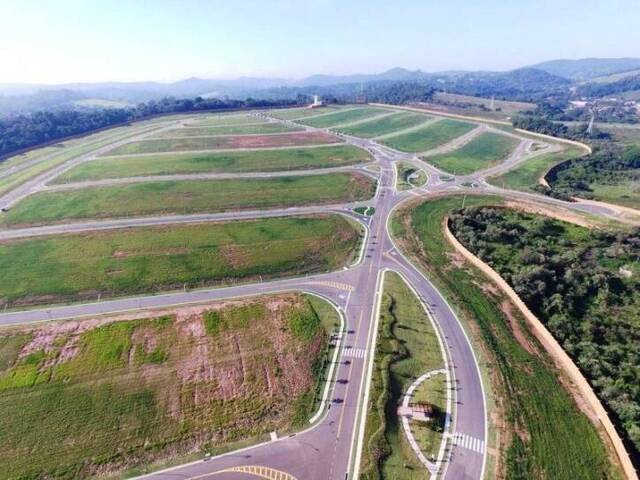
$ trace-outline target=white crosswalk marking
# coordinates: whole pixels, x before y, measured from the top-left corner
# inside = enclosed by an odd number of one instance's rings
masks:
[[[453,444],[460,447],[480,453],[484,453],[485,446],[483,440],[458,432],[453,434]]]
[[[345,348],[344,355],[347,356],[354,358],[365,358],[366,354],[366,349],[348,346],[346,347]]]

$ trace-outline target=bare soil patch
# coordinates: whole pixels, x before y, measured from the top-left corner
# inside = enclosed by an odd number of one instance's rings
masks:
[[[298,132],[293,133],[274,135],[250,135],[223,137],[218,138],[220,143],[218,148],[264,148],[296,146],[337,143],[341,141],[338,138],[332,135],[322,132]]]

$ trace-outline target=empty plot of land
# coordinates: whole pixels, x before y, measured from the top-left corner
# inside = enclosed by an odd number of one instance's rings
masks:
[[[583,197],[615,204],[640,210],[640,169],[626,171],[617,178],[610,178],[603,181],[597,181],[589,183],[589,192],[583,195]]]
[[[511,170],[499,176],[493,177],[489,179],[489,183],[496,186],[513,189],[527,191],[535,191],[536,186],[538,186],[542,177],[554,166],[567,160],[580,157],[581,153],[577,148],[572,147],[562,151],[541,155],[530,159]]]
[[[482,133],[460,148],[448,153],[428,157],[426,161],[440,169],[453,174],[464,175],[472,173],[479,170],[484,169],[499,163],[506,158],[517,146],[519,141],[512,137],[500,134],[488,132],[490,133]]]
[[[267,134],[300,131],[301,127],[290,126],[280,123],[261,123],[259,124],[252,124],[232,126],[202,127],[188,127],[162,131],[161,133],[153,136],[153,138],[173,138],[190,137],[207,136],[230,135],[255,134]]]
[[[345,134],[357,136],[365,138],[369,138],[402,130],[416,126],[429,120],[431,117],[425,115],[406,112],[402,112],[376,120],[375,119],[349,127],[340,128],[339,130]]]
[[[354,173],[330,173],[332,174],[252,179],[167,181],[105,186],[66,191],[37,193],[24,199],[3,215],[0,223],[4,225],[36,225],[75,219],[104,218],[116,218],[142,215],[183,214],[203,212],[218,212],[239,209],[257,209],[358,201],[371,198],[375,189],[375,181],[368,176]]]
[[[226,149],[261,148],[268,148],[338,143],[340,140],[334,136],[323,132],[300,132],[287,134],[263,135],[224,136],[216,137],[196,137],[176,139],[166,139],[144,140],[129,143],[116,148],[106,153],[105,155],[114,155],[150,153]]]
[[[450,93],[436,92],[434,96],[436,100],[455,105],[466,106],[477,106],[485,108],[489,111],[498,110],[506,114],[513,114],[525,111],[534,110],[537,104],[531,103],[510,101],[498,100],[487,98],[477,97]],[[493,104],[493,109],[490,108]]]
[[[99,295],[110,296],[159,291],[167,289],[221,284],[232,281],[300,274],[337,269],[350,262],[360,234],[349,221],[338,215],[269,218],[246,221],[117,230],[0,242],[0,305],[19,306],[95,299]]]
[[[442,120],[404,134],[397,135],[386,139],[381,142],[395,149],[406,152],[423,152],[437,147],[447,143],[467,133],[477,127],[473,124],[449,119],[442,119]]]
[[[234,113],[233,114],[206,116],[202,118],[192,118],[185,124],[197,126],[228,126],[249,124],[258,123],[267,123],[266,119],[252,115],[241,113],[242,114]]]
[[[311,108],[307,107],[288,109],[278,109],[269,111],[269,113],[272,117],[284,120],[290,120],[328,113],[340,110],[342,107],[331,105],[318,108]]]
[[[297,148],[277,150],[260,150],[210,153],[162,155],[147,155],[127,157],[103,157],[78,165],[55,179],[54,183],[62,183],[139,176],[173,174],[265,172],[337,167],[356,164],[372,160],[370,154],[364,150],[350,145],[340,145],[314,148]]]
[[[41,325],[0,332],[0,407],[3,413],[0,459],[4,478],[90,478],[186,454],[198,450],[231,447],[237,439],[260,441],[274,430],[285,432],[300,426],[309,418],[321,373],[314,365],[323,361],[332,327],[332,319],[316,304],[323,301],[298,294],[283,294],[152,312]]]
[[[325,128],[357,121],[389,112],[388,110],[372,107],[359,107],[337,112],[312,118],[304,119],[299,122],[306,125],[319,128]]]

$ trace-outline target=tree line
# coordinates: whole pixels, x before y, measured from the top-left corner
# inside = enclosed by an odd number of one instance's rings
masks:
[[[637,267],[640,256],[640,229],[629,231],[588,230],[544,217],[531,215],[498,208],[476,207],[456,211],[450,218],[450,227],[455,235],[465,246],[490,265],[510,284],[530,309],[547,327],[569,355],[573,358],[613,415],[623,436],[629,441],[632,453],[637,456],[640,449],[640,364],[638,354],[640,339],[640,272]]]
[[[566,199],[576,196],[590,198],[592,192],[590,184],[594,183],[613,184],[623,181],[632,179],[637,177],[637,171],[640,167],[640,146],[624,146],[617,143],[604,142],[595,146],[592,154],[563,162],[550,169],[545,178],[551,187],[537,186],[540,192],[557,198]]]
[[[142,119],[160,114],[214,110],[276,107],[294,105],[297,101],[292,99],[270,100],[258,100],[250,98],[245,100],[207,99],[199,97],[192,99],[165,98],[161,100],[142,103],[132,108],[102,109],[86,111],[71,110],[43,111],[0,119],[0,156],[5,156],[14,152],[67,137],[82,134],[115,125]]]

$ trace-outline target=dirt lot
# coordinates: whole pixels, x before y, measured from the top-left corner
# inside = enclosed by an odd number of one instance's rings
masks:
[[[298,133],[271,135],[253,135],[233,136],[221,138],[220,148],[255,148],[297,146],[315,144],[324,144],[341,142],[338,138],[326,133],[320,132],[302,132]]]
[[[3,414],[0,460],[4,478],[59,478],[59,472],[75,472],[69,478],[83,478],[116,472],[193,453],[228,448],[237,440],[255,441],[272,431],[287,432],[305,423],[314,407],[314,399],[318,383],[313,365],[324,355],[328,335],[309,297],[292,293],[176,308],[44,324],[0,330],[0,410]],[[38,427],[25,431],[23,426],[38,417]],[[28,452],[42,450],[36,457]]]

